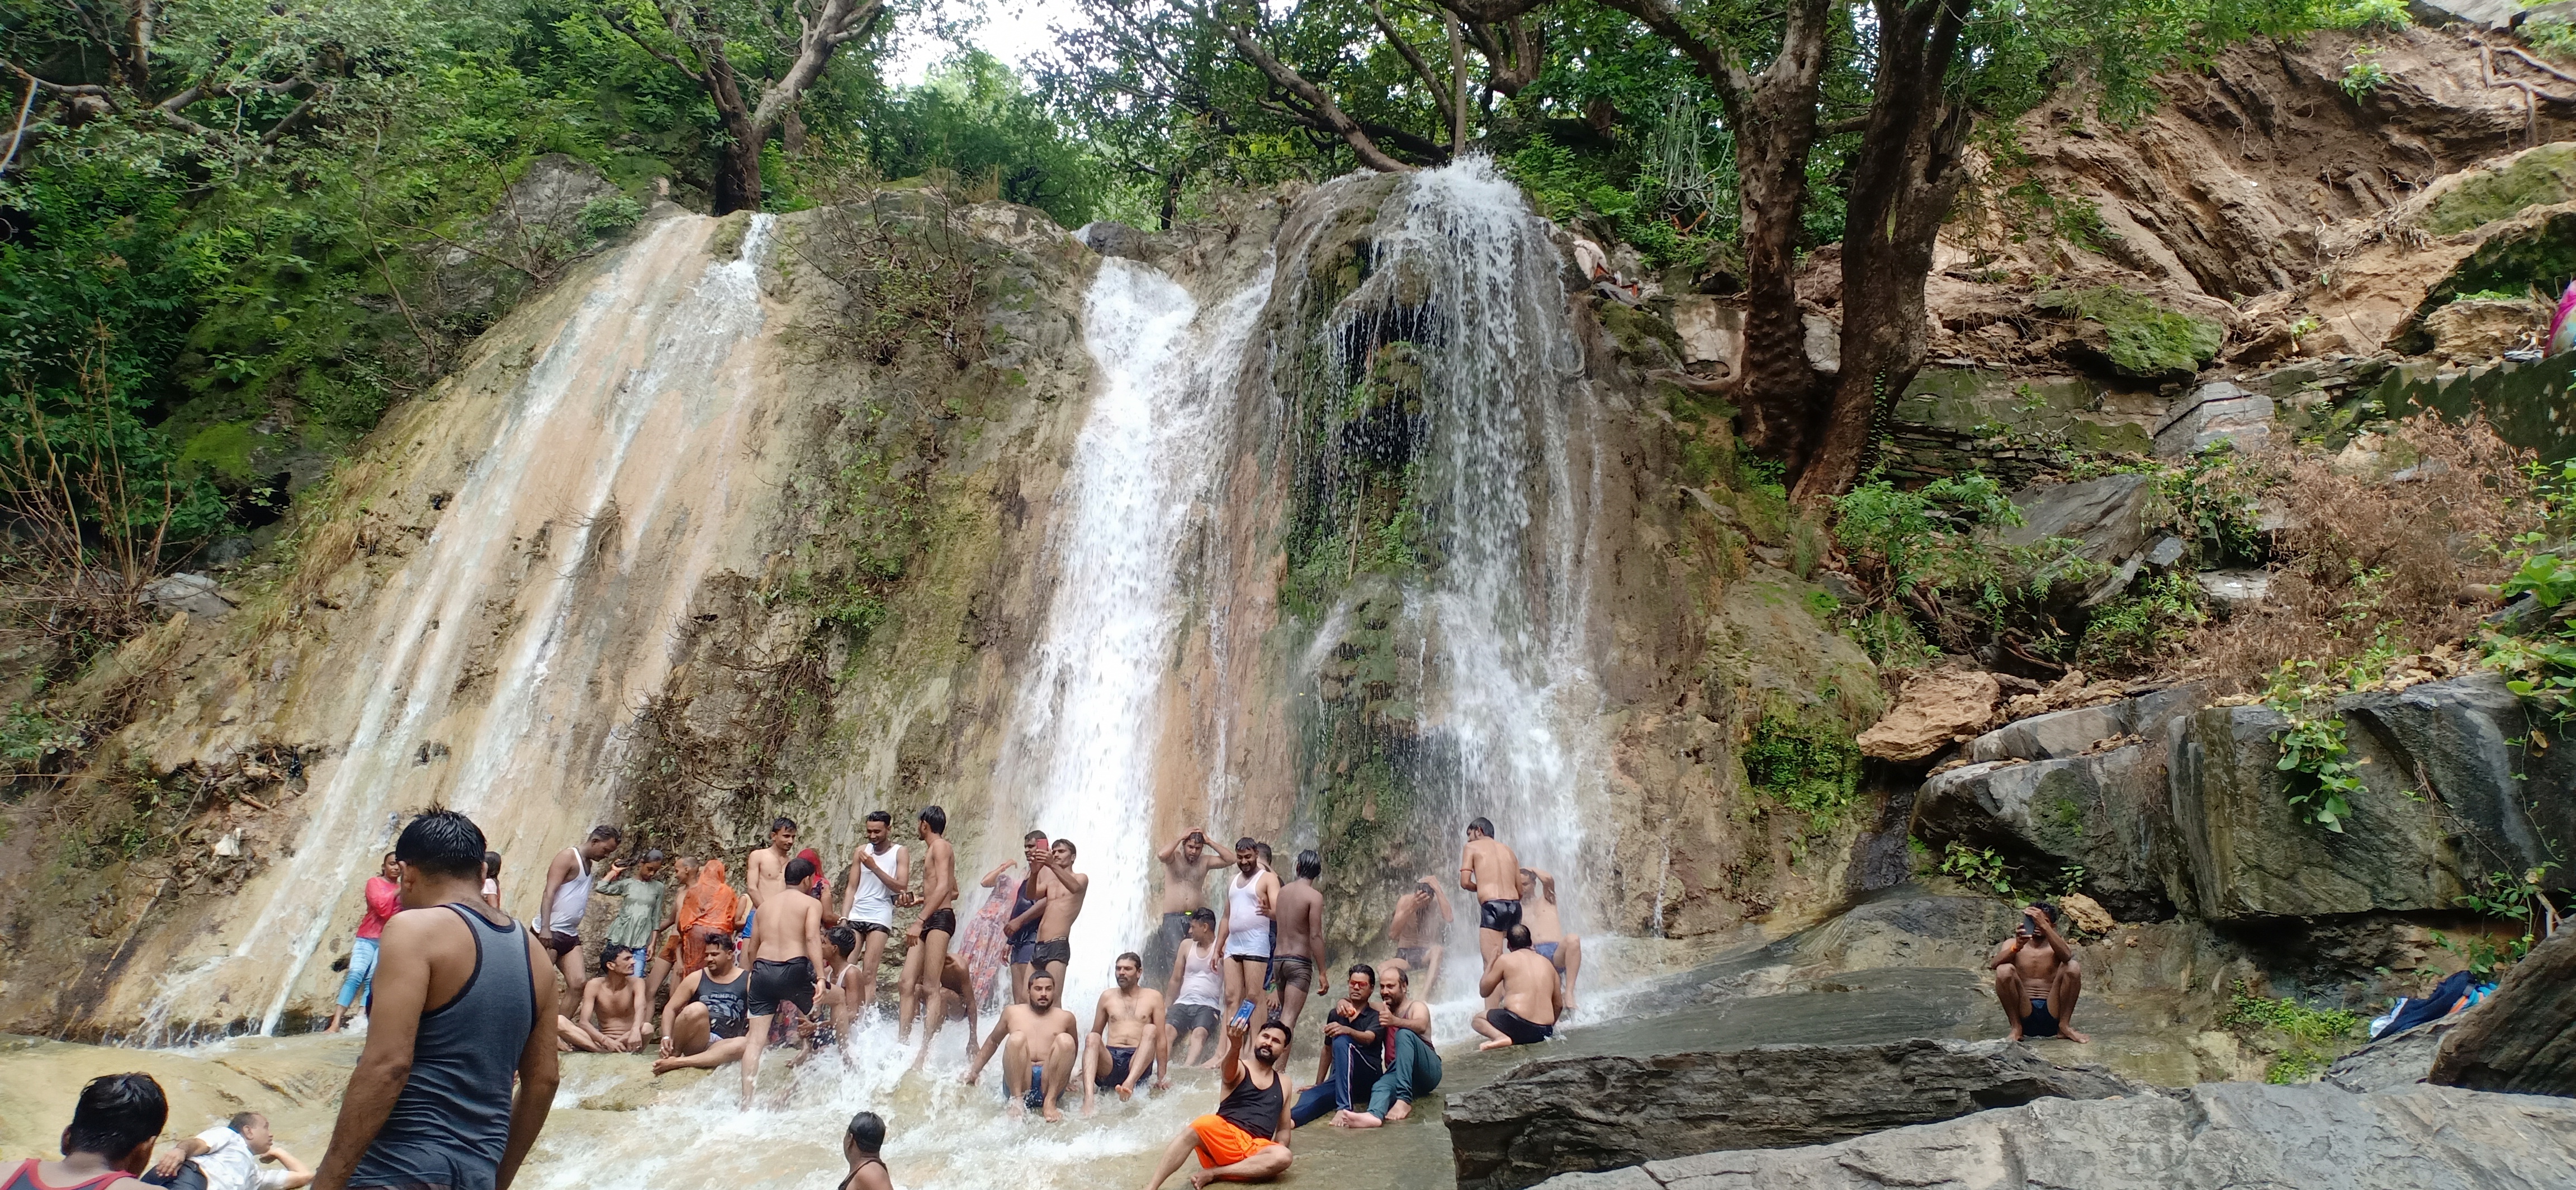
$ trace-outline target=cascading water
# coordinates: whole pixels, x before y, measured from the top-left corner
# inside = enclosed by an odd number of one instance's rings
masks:
[[[203,1003],[210,987],[265,995],[260,1032],[273,1033],[304,970],[383,849],[400,812],[440,800],[475,817],[498,849],[529,832],[528,856],[568,841],[557,818],[604,810],[614,762],[604,763],[592,727],[623,722],[633,701],[661,688],[670,666],[666,649],[625,647],[643,626],[648,641],[679,619],[733,538],[728,521],[748,495],[738,482],[759,410],[728,395],[750,389],[752,345],[764,325],[757,275],[772,233],[772,217],[753,216],[732,259],[706,258],[713,220],[663,219],[602,276],[529,366],[495,430],[426,542],[380,594],[363,655],[347,667],[349,732],[306,796],[314,814],[237,950],[165,982],[147,1019],[157,1027],[181,999]],[[487,676],[471,673],[478,615],[495,596],[510,601]],[[533,896],[536,873],[518,873],[522,897]]]

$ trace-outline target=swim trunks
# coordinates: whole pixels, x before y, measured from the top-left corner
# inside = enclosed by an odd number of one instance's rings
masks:
[[[1159,978],[1168,974],[1178,954],[1181,943],[1188,937],[1190,914],[1168,912],[1161,915],[1160,925],[1148,943],[1144,955],[1145,963],[1144,974],[1151,978]]]
[[[1238,1163],[1277,1143],[1274,1139],[1254,1136],[1235,1124],[1218,1115],[1210,1114],[1196,1118],[1191,1125],[1198,1138],[1196,1153],[1203,1168],[1217,1168]]]
[[[2060,1036],[2060,1026],[2050,1009],[2045,999],[2034,998],[2030,1002],[2029,1012],[2023,1020],[2023,1034],[2025,1038]]]
[[[1070,942],[1068,937],[1054,940],[1035,942],[1033,946],[1031,962],[1033,966],[1041,966],[1052,963],[1063,963],[1069,965],[1070,953]]]
[[[1269,990],[1283,991],[1292,986],[1302,991],[1311,991],[1313,986],[1313,964],[1309,958],[1295,955],[1273,956],[1271,963],[1270,977],[1265,985]]]
[[[1487,1011],[1485,1020],[1517,1045],[1528,1045],[1549,1039],[1553,1033],[1554,1024],[1539,1024],[1531,1022],[1506,1009],[1498,1007]]]
[[[1125,1083],[1132,1071],[1132,1063],[1137,1047],[1123,1047],[1109,1046],[1108,1051],[1111,1058],[1110,1069],[1095,1080],[1095,1086],[1104,1089],[1112,1088]]]
[[[1551,962],[1555,961],[1559,946],[1558,942],[1538,942],[1533,944],[1532,949]]]
[[[922,919],[922,931],[925,935],[930,932],[941,932],[954,936],[956,931],[956,918],[953,908],[944,908],[928,914]]]
[[[546,949],[558,959],[567,953],[579,950],[583,943],[577,934],[554,932],[545,937],[543,941]]]
[[[1219,1010],[1216,1006],[1182,1003],[1171,1006],[1167,1018],[1179,1037],[1185,1038],[1194,1030],[1204,1029],[1213,1034],[1216,1028]]]
[[[1480,928],[1497,932],[1507,931],[1511,926],[1521,922],[1521,906],[1519,900],[1489,900],[1482,902],[1480,913]]]
[[[870,933],[877,932],[891,934],[892,930],[890,925],[872,921],[845,919],[845,923],[853,926],[859,936],[863,938]]]
[[[1015,966],[1028,966],[1034,962],[1037,943],[1033,940],[1012,943],[1010,950],[1010,963]]]
[[[1024,1094],[1022,1100],[1024,1107],[1033,1110],[1041,1110],[1044,1102],[1044,1068],[1042,1063],[1031,1063],[1029,1088]]]
[[[1419,969],[1427,959],[1428,947],[1400,947],[1396,951],[1397,958],[1406,964],[1408,968]]]
[[[811,1014],[815,980],[810,960],[801,955],[789,960],[756,960],[753,966],[747,999],[749,1016],[776,1016],[782,1004],[791,1004],[804,1013]]]

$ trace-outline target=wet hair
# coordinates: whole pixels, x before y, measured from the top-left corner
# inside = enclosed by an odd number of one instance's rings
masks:
[[[667,854],[659,848],[647,849],[640,858],[639,863],[661,863],[667,860]]]
[[[1300,852],[1295,861],[1295,871],[1300,878],[1313,879],[1319,876],[1321,870],[1320,857],[1316,851],[1309,849]]]
[[[1032,984],[1039,979],[1045,979],[1051,982],[1055,982],[1055,976],[1040,966],[1031,972],[1028,981]]]
[[[1053,841],[1055,845],[1063,846],[1069,858],[1078,857],[1078,848],[1070,839],[1058,838]]]
[[[1257,851],[1259,845],[1258,841],[1249,836],[1241,836],[1234,844],[1234,851]]]
[[[869,823],[882,823],[891,826],[891,815],[886,811],[881,809],[868,812],[863,821]],[[864,1117],[874,1119],[873,1115],[869,1113],[860,1113]],[[882,1127],[880,1123],[880,1132]]]
[[[1275,870],[1273,847],[1267,843],[1256,843],[1254,848],[1258,855],[1262,868]]]
[[[240,1133],[255,1123],[265,1122],[266,1118],[263,1114],[255,1111],[245,1111],[234,1114],[226,1124],[233,1132]]]
[[[2054,904],[2046,902],[2033,902],[2031,907],[2039,911],[2048,921],[2052,925],[2059,924],[2058,910]],[[2017,923],[2017,930],[2022,923],[2027,923],[2027,918],[2023,918],[2021,923]]]
[[[846,1138],[862,1153],[875,1153],[881,1151],[886,1133],[885,1122],[875,1113],[861,1110],[852,1117],[845,1131]]]
[[[856,955],[858,950],[858,938],[854,928],[845,925],[836,927],[827,932],[826,936],[832,945],[838,949],[845,958]]]
[[[1509,950],[1520,950],[1529,949],[1533,944],[1531,934],[1525,923],[1514,923],[1505,932],[1506,943]]]
[[[779,816],[773,820],[770,831],[773,835],[781,831],[795,832],[798,828],[794,820],[785,816]]]
[[[719,948],[730,954],[735,948],[735,939],[729,932],[718,930],[707,930],[702,941],[708,946]]]
[[[1489,819],[1480,816],[1471,820],[1467,829],[1475,830],[1487,838],[1495,837],[1494,829]]]
[[[454,878],[479,878],[486,853],[486,839],[481,829],[462,813],[439,807],[425,812],[408,823],[396,841],[395,852],[398,859],[433,875]]]
[[[1216,919],[1213,911],[1205,907],[1200,907],[1189,914],[1190,919],[1193,924],[1204,924],[1213,927]]]
[[[623,841],[623,833],[621,829],[613,825],[607,824],[600,824],[591,831],[588,837],[590,841]]]
[[[800,855],[787,863],[783,874],[784,882],[790,886],[801,885],[816,874],[816,864]]]
[[[497,878],[502,868],[502,855],[496,851],[486,850],[483,855],[483,863],[487,878]]]
[[[1361,974],[1366,976],[1370,985],[1374,986],[1377,980],[1377,972],[1373,966],[1363,963],[1358,963],[1350,966],[1346,972],[1346,977],[1350,974]]]
[[[1038,841],[1049,837],[1046,832],[1042,830],[1032,829],[1024,834],[1023,839],[1024,845]]]
[[[65,1154],[86,1153],[107,1157],[113,1162],[123,1160],[138,1147],[156,1139],[168,1121],[168,1103],[164,1091],[151,1075],[139,1072],[106,1075],[90,1080],[79,1093],[72,1121],[60,1137]]]
[[[946,814],[940,806],[933,804],[922,809],[917,816],[919,821],[928,824],[934,833],[944,833],[946,822]]]
[[[1260,1025],[1261,1030],[1278,1030],[1283,1036],[1281,1051],[1283,1055],[1293,1047],[1294,1033],[1292,1026],[1282,1020],[1273,1018]]]
[[[1137,966],[1140,972],[1143,966],[1141,956],[1135,952],[1130,951],[1119,954],[1113,961],[1113,967],[1118,963],[1122,962],[1131,963]]]

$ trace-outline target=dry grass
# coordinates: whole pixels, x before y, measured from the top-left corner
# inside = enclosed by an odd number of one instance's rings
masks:
[[[2189,642],[2184,672],[2242,692],[2258,688],[2286,661],[2311,660],[2330,665],[2369,653],[2420,654],[2472,636],[2480,617],[2495,607],[2493,587],[2511,572],[2506,552],[2514,535],[2537,527],[2540,516],[2521,466],[2530,456],[2507,445],[2482,421],[2456,426],[2428,414],[2405,421],[2391,434],[2387,456],[2418,461],[2387,476],[2341,469],[2321,452],[2296,452],[2278,460],[2266,492],[2285,522],[2273,535],[2271,595],[2262,608],[2205,625]]]

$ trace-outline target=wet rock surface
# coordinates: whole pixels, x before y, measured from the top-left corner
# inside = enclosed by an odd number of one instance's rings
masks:
[[[1521,1067],[1503,1079],[1449,1100],[1446,1113],[1462,1190],[1517,1190],[1562,1172],[1608,1168],[1717,1147],[1750,1148],[1807,1145],[2054,1096],[2089,1098],[2137,1094],[2141,1089],[2098,1067],[2059,1067],[2019,1044],[1913,1039],[1877,1045],[1849,1046],[1790,1045],[1724,1052],[1548,1059]]]
[[[2263,1186],[2326,1190],[2519,1190],[2576,1184],[2576,1101],[2421,1085],[2361,1095],[2320,1084],[2291,1086],[2232,1083],[2118,1100],[2053,1098],[1812,1148],[1717,1152],[1542,1182],[1551,1190],[1862,1190],[1880,1187],[2082,1187],[2086,1190],[2195,1190]]]

